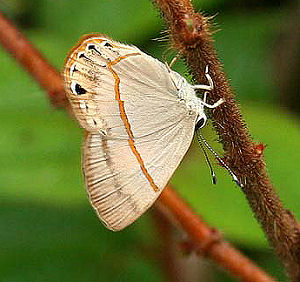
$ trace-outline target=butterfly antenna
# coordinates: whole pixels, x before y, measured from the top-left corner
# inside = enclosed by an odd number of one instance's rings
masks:
[[[209,161],[206,153],[203,147],[203,143],[205,146],[205,147],[209,149],[209,150],[222,165],[229,173],[235,182],[242,188],[245,186],[241,183],[236,175],[230,168],[222,159],[212,148],[204,138],[200,132],[200,130],[196,130],[196,135],[201,148],[202,148],[203,151],[206,159],[209,165],[213,179],[213,183],[217,182],[216,181],[216,177],[214,172]],[[215,177],[215,181],[214,179]]]
[[[210,169],[212,179],[212,183],[215,184],[217,184],[217,178],[215,173],[213,169],[207,154],[203,145],[202,141],[199,137],[197,133],[196,135],[197,135],[198,142],[203,152],[207,163]],[[198,130],[197,131],[198,133]]]

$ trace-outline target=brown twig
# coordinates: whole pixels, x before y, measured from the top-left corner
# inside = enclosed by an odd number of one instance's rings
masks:
[[[230,273],[242,281],[252,282],[265,281],[275,281],[270,277],[262,272],[260,268],[253,264],[249,259],[244,256],[230,244],[222,239],[220,235],[216,230],[216,229],[209,226],[198,216],[192,210],[172,188],[167,187],[162,193],[156,204],[161,211],[166,214],[178,223],[189,236],[193,243],[193,247],[201,256],[205,255],[215,261]]]
[[[205,250],[206,255],[225,267],[232,275],[240,277],[242,281],[254,281],[258,282],[265,281],[275,281],[256,266],[249,260],[243,256],[229,244],[221,240],[215,240],[215,233],[202,220],[195,216],[191,208],[177,195],[171,189],[167,187],[163,192],[159,200],[161,207],[169,211],[193,241],[199,252]],[[8,20],[3,17],[0,12],[0,41],[10,53],[14,55],[25,68],[30,70],[30,74],[35,78],[47,92],[53,94],[49,96],[51,101],[55,106],[58,101],[65,101],[65,94],[62,90],[62,77],[39,53],[18,31]],[[47,72],[44,74],[38,74],[41,72]],[[53,88],[53,83],[57,86]],[[22,49],[26,50],[25,54]],[[32,63],[37,61],[40,63]]]
[[[203,83],[203,73],[205,66],[209,65],[209,72],[214,82],[215,87],[210,96],[214,102],[221,98],[225,99],[225,103],[213,111],[214,126],[217,131],[224,148],[227,162],[239,177],[244,184],[243,191],[253,212],[260,223],[270,243],[285,266],[287,271],[294,281],[300,281],[300,229],[298,224],[291,212],[285,209],[279,199],[270,180],[267,175],[265,162],[262,157],[262,153],[258,153],[258,145],[254,143],[248,132],[225,75],[222,70],[221,65],[216,55],[212,42],[209,27],[208,19],[201,14],[195,13],[189,0],[155,0],[155,2],[162,12],[169,26],[173,47],[179,50],[189,65],[196,79],[199,83]]]
[[[68,102],[64,90],[63,84],[61,79],[60,74],[55,68],[48,64],[46,60],[36,48],[32,46],[24,36],[0,13],[0,42],[5,49],[16,59],[47,92],[52,104],[53,105],[59,107],[65,107]]]
[[[157,252],[156,261],[160,261],[161,267],[165,275],[167,281],[173,282],[202,281],[211,281],[214,274],[212,264],[207,262],[203,252],[198,252],[200,246],[196,246],[195,242],[186,235],[186,232],[183,232],[183,228],[178,228],[178,222],[174,222],[175,217],[171,213],[170,209],[166,210],[166,206],[157,201],[154,207],[151,211],[153,220],[156,228],[155,232],[159,238],[158,248],[161,252]],[[178,195],[169,187],[171,191],[169,198],[171,197],[179,199],[179,206],[182,201]],[[215,236],[216,239],[221,239],[220,236]],[[211,230],[207,224],[206,228]],[[199,260],[197,257],[198,254]]]
[[[156,228],[160,241],[160,247],[161,252],[158,253],[158,258],[161,263],[161,267],[163,270],[166,281],[173,282],[183,282],[183,280],[180,276],[180,268],[178,264],[177,259],[175,256],[174,243],[174,238],[173,233],[174,229],[168,218],[166,216],[162,216],[162,213],[157,209],[152,209],[152,217],[155,224]]]

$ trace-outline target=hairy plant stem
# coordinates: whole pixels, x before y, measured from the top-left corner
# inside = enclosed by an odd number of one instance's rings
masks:
[[[244,185],[242,190],[245,195],[254,214],[261,225],[269,241],[284,265],[290,277],[295,281],[300,281],[300,228],[292,213],[284,208],[266,172],[266,166],[263,156],[262,145],[254,143],[247,129],[230,87],[214,49],[209,26],[209,19],[198,13],[195,13],[190,0],[154,0],[156,4],[160,9],[169,27],[172,46],[179,51],[185,59],[198,83],[203,83],[205,66],[209,66],[209,72],[214,82],[214,89],[210,94],[210,100],[216,101],[222,98],[226,101],[212,112],[214,126],[223,145],[226,161],[236,174]]]

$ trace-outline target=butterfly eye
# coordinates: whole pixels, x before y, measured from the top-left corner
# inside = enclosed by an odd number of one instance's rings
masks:
[[[197,120],[195,128],[196,130],[200,129],[205,125],[206,119],[204,117],[200,118],[199,120]]]
[[[85,94],[87,91],[77,83],[75,82],[71,82],[71,90],[73,94],[80,95]]]

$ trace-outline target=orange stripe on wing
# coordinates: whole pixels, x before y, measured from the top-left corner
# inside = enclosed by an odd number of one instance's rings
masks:
[[[128,57],[140,55],[140,53],[130,53],[119,57],[113,61],[108,63],[107,66],[108,70],[112,73],[115,80],[115,97],[118,102],[119,106],[120,114],[122,120],[124,124],[129,138],[128,142],[131,149],[137,160],[140,165],[142,171],[145,176],[156,193],[160,190],[159,189],[151,176],[148,172],[144,164],[143,160],[141,156],[137,150],[134,143],[134,138],[128,118],[125,111],[124,105],[124,101],[121,100],[120,93],[120,79],[117,73],[113,70],[112,66],[115,65],[122,60]]]

